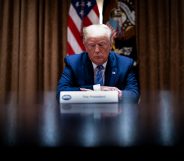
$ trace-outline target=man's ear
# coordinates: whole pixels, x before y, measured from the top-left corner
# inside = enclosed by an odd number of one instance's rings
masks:
[[[111,36],[110,45],[110,49],[114,48],[113,47],[114,42],[114,38],[112,37]]]
[[[83,44],[85,48],[85,51],[87,51],[87,47],[86,42],[83,38]]]

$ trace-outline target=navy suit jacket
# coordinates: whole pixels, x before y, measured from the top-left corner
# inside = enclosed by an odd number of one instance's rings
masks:
[[[135,100],[133,101],[138,101],[140,93],[139,88],[139,84],[137,74],[135,70],[134,69],[133,63],[133,59],[117,54],[114,52],[110,52],[109,54],[108,61],[106,66],[105,75],[105,81],[104,86],[114,86],[122,90],[122,98],[129,98]],[[65,57],[65,67],[57,86],[57,91],[56,96],[59,101],[60,90],[61,91],[80,91],[80,88],[84,88],[93,89],[94,81],[94,76],[93,65],[86,52],[83,52],[83,53]]]

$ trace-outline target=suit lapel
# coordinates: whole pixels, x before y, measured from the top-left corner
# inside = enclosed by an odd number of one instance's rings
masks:
[[[88,56],[87,55],[86,53],[83,59],[83,70],[84,68],[83,72],[84,71],[83,75],[86,83],[89,84],[94,84],[94,73],[92,64]]]
[[[113,53],[110,53],[109,56],[106,68],[105,75],[105,85],[108,86],[114,86],[116,84],[118,76],[118,71],[116,59]],[[80,72],[84,72],[83,74],[86,84],[94,84],[94,74],[93,67],[91,61],[88,56],[86,52],[82,60],[83,64],[83,71]]]
[[[113,55],[113,53],[112,55],[110,52],[109,57],[106,68],[105,75],[105,85],[108,86],[114,86],[116,84],[117,78],[118,73],[116,72],[118,71],[117,68],[116,61]]]

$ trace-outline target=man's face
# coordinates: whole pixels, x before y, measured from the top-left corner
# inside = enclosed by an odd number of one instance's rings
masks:
[[[103,36],[102,37],[90,38],[88,38],[84,43],[84,47],[85,45],[86,50],[88,53],[90,60],[94,63],[98,65],[105,63],[107,61],[109,53],[112,47],[112,46],[109,39],[107,37]]]

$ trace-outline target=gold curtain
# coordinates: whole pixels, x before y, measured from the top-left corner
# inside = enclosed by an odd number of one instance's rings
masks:
[[[38,94],[44,91],[55,91],[58,80],[63,69],[63,59],[66,54],[66,37],[67,17],[69,4],[69,0],[65,1],[61,0],[0,0],[0,99],[9,102],[9,97],[8,96],[9,92],[13,93],[16,97],[18,102],[25,100],[37,100]],[[141,89],[142,92],[146,91],[169,90],[174,91],[180,94],[184,91],[184,49],[183,45],[184,39],[184,0],[136,0],[136,24],[137,32],[136,36],[137,40],[139,74]]]
[[[184,0],[137,0],[136,7],[136,15],[137,25],[136,23],[137,31],[137,43],[139,63],[139,75],[141,87],[141,92],[154,92],[160,90],[168,90],[176,94],[181,95],[184,90],[184,27]]]
[[[40,92],[45,91],[55,91],[57,82],[63,68],[63,58],[66,54],[66,27],[69,1],[53,0],[0,0],[0,96],[1,100],[5,100],[7,102],[9,98],[8,96],[10,92],[16,97],[16,101],[36,101]]]

